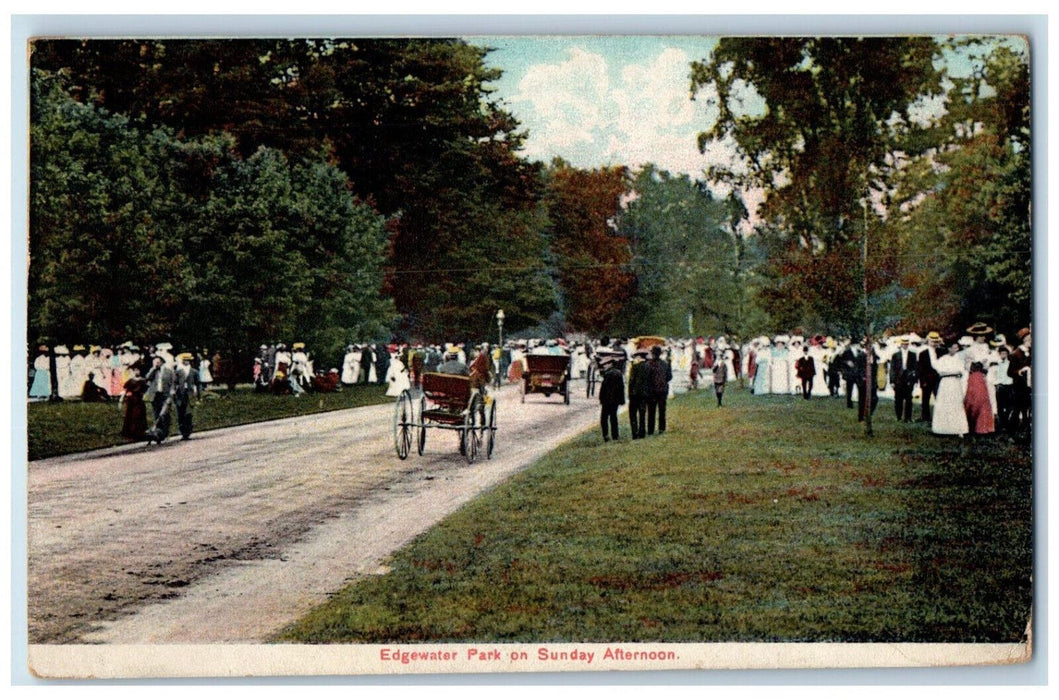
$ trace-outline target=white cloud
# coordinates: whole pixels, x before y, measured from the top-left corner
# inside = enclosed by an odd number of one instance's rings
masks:
[[[705,96],[694,102],[689,97],[689,71],[692,58],[684,50],[669,48],[642,62],[611,66],[603,55],[574,47],[563,62],[530,65],[519,84],[519,93],[511,99],[512,109],[529,131],[525,155],[547,161],[557,155],[580,167],[596,167],[609,164],[624,164],[635,167],[651,162],[663,169],[699,176],[711,160],[726,157],[723,151],[713,148],[705,155],[698,153],[696,135],[711,124],[717,113],[708,108]]]
[[[571,147],[580,144],[591,144],[595,142],[597,130],[603,126],[603,113],[606,107],[609,84],[606,62],[602,56],[574,48],[567,61],[557,64],[538,64],[529,68],[519,84],[519,93],[511,99],[513,103],[529,103],[527,110],[521,116],[531,132],[526,153],[532,157],[549,158],[554,155],[561,155]]]

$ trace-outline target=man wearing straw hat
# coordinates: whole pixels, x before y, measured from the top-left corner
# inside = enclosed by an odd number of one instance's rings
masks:
[[[937,352],[937,348],[941,343],[941,335],[936,331],[932,331],[927,334],[927,347],[919,352],[917,363],[917,375],[921,390],[921,422],[932,423],[931,401],[937,394],[940,378],[931,361],[931,351]]]
[[[174,397],[174,404],[177,410],[178,426],[183,440],[189,439],[192,429],[192,418],[190,406],[190,398],[195,388],[195,374],[192,364],[193,355],[187,351],[176,356],[177,366],[175,372]]]
[[[912,422],[912,393],[918,379],[918,358],[910,348],[910,338],[906,335],[900,338],[898,349],[891,355],[889,365],[890,382],[894,388],[894,401],[896,418],[900,422]]]

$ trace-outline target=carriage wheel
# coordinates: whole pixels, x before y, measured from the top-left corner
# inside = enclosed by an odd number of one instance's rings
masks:
[[[426,440],[426,426],[422,417],[425,409],[425,398],[420,396],[419,405],[419,421],[417,445],[417,451],[420,456],[423,456]]]
[[[412,431],[414,418],[412,398],[408,391],[403,391],[396,402],[393,421],[395,449],[399,458],[403,460],[407,458],[412,442]]]
[[[487,459],[491,459],[495,442],[495,435],[497,427],[496,420],[496,401],[494,398],[490,403],[486,419],[485,428],[485,443]]]
[[[479,417],[481,410],[481,397],[475,397],[467,411],[465,418],[464,425],[461,433],[463,452],[468,464],[473,464],[477,456],[481,444],[480,423]]]

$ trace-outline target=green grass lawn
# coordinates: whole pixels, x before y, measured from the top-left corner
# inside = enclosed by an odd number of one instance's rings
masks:
[[[725,408],[717,409],[711,391],[687,395],[670,402],[668,433],[632,443],[624,421],[622,442],[603,444],[597,429],[582,435],[499,487],[477,499],[394,555],[388,573],[358,581],[281,633],[275,641],[318,642],[413,642],[806,641],[1015,642],[1022,641],[1031,609],[1031,459],[1028,448],[997,439],[976,443],[962,454],[958,440],[931,435],[926,425],[895,423],[891,403],[881,402],[871,440],[842,400],[763,397],[730,390]]]
[[[296,397],[254,393],[250,387],[241,385],[231,394],[225,389],[210,392],[192,403],[195,432],[287,417],[392,402],[392,398],[385,396],[386,386],[360,385],[343,388],[341,392],[313,394]],[[85,404],[76,399],[58,403],[32,402],[27,407],[28,453],[30,460],[123,444],[130,442],[121,436],[122,414],[116,401],[105,404]],[[175,420],[170,435],[176,432]],[[151,410],[148,405],[149,426]]]

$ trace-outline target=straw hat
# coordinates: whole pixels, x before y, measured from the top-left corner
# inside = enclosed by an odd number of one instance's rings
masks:
[[[967,328],[967,333],[973,336],[977,336],[986,335],[992,333],[993,329],[983,322],[977,322]]]

